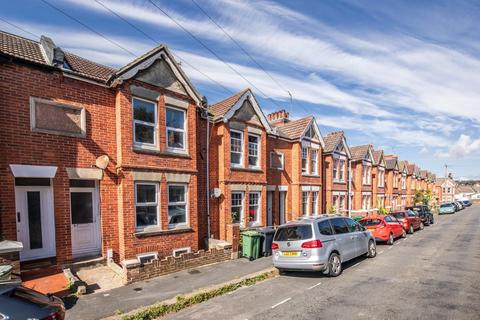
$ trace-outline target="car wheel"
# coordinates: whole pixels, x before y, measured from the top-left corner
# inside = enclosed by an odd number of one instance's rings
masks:
[[[393,245],[394,241],[394,238],[392,233],[391,232],[387,241],[388,246],[389,245]]]
[[[423,230],[424,228],[424,226],[423,221],[420,225],[420,230]]]
[[[335,253],[332,253],[329,258],[328,263],[328,275],[331,277],[336,277],[340,275],[342,271],[342,265],[341,260],[339,255]]]
[[[375,242],[372,240],[370,240],[368,244],[368,251],[366,256],[369,258],[374,258],[377,254]]]
[[[405,230],[403,230],[401,237],[404,238],[406,238],[407,234]]]
[[[413,234],[414,233],[414,229],[413,225],[410,225],[409,231],[408,232],[409,234]]]
[[[288,273],[287,272],[285,269],[281,268],[277,268],[278,272],[280,275],[284,275]]]

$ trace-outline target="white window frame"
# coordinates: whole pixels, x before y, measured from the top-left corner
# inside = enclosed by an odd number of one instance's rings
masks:
[[[159,211],[160,213],[160,200],[159,202],[160,197],[159,192],[160,188],[159,186],[159,182],[153,182],[135,181],[134,184],[134,197],[135,219],[135,226],[137,231],[146,231],[152,229],[157,229],[161,228],[161,221]],[[136,211],[137,206],[151,206],[155,205],[156,203],[157,211],[157,223],[158,224],[144,227],[138,227],[137,224],[137,209]],[[137,186],[140,185],[154,185],[155,187],[156,202],[149,202],[143,203],[139,205],[137,202]]]
[[[301,151],[301,162],[302,174],[308,174],[309,172],[309,156],[308,147],[306,147],[302,146]],[[305,159],[305,165],[304,167],[303,163]]]
[[[310,195],[308,194],[311,192],[307,191],[302,191],[301,195],[302,197],[301,201],[302,209],[302,215],[304,216],[308,216],[309,214]],[[304,195],[306,195],[306,202],[304,201],[305,199]],[[304,209],[305,207],[305,211]]]
[[[230,134],[230,163],[231,167],[240,167],[240,168],[244,167],[244,134],[242,131],[236,130],[232,130],[231,128],[230,133],[233,133],[232,132],[240,134],[240,148],[241,146],[240,155],[240,162],[239,164],[235,163],[232,162],[232,156],[231,158],[232,153],[239,153],[237,152],[232,151],[232,139],[236,139],[237,138],[232,138],[232,135]]]
[[[173,224],[168,223],[168,228],[171,229],[175,229],[179,227],[185,227],[189,226],[189,188],[187,184],[177,183],[168,183],[167,186],[167,221],[170,218],[168,214],[168,207],[171,205],[179,204],[181,205],[185,204],[185,222],[183,223],[171,223]],[[176,202],[170,203],[170,199],[169,196],[170,190],[169,190],[171,186],[179,187],[183,187],[184,188],[185,196],[185,200],[182,202]]]
[[[344,211],[345,209],[346,197],[347,196],[342,194],[338,196],[339,208],[339,212]]]
[[[315,216],[319,214],[318,205],[318,200],[319,192],[317,191],[312,191],[310,195],[310,198],[311,214]]]
[[[233,207],[241,207],[239,220],[238,225],[239,223],[242,227],[244,225],[245,205],[245,192],[241,191],[233,191],[231,192],[230,205],[230,209]],[[237,205],[233,206],[232,203],[233,198],[233,194],[240,194],[241,196],[241,205],[239,206]],[[236,223],[238,222],[233,222],[232,220],[232,223]]]
[[[172,250],[172,255],[173,257],[177,257],[176,254],[181,251],[187,251],[184,253],[191,253],[191,247],[185,247],[181,248],[177,248]],[[180,257],[179,255],[178,257]]]
[[[139,263],[141,263],[141,258],[153,257],[152,260],[157,260],[158,258],[158,252],[149,252],[147,253],[137,254],[136,257]]]
[[[280,170],[284,170],[284,154],[281,152],[272,151],[271,153],[270,151],[270,168],[273,169]],[[280,155],[281,157],[281,167],[279,168],[272,167],[272,155],[276,154],[274,155]]]
[[[133,142],[133,145],[137,147],[151,149],[159,149],[158,140],[158,104],[154,101],[149,100],[137,97],[132,97],[131,101],[132,117]],[[153,104],[154,106],[154,122],[153,124],[154,132],[153,136],[154,142],[153,144],[149,143],[139,142],[136,141],[136,137],[135,124],[140,124],[148,126],[152,126],[152,123],[134,119],[134,100],[138,100]]]
[[[343,159],[339,159],[339,164],[338,177],[339,175],[338,179],[340,182],[344,182],[345,180],[345,165],[346,161]]]
[[[332,172],[333,180],[338,180],[338,171],[339,159],[335,159],[334,157],[333,162],[333,169],[332,167],[333,171]]]
[[[166,147],[168,151],[177,152],[181,151],[185,152],[187,149],[187,117],[187,110],[170,105],[166,105],[165,111],[166,143]],[[184,126],[183,130],[181,129],[170,127],[167,126],[167,109],[170,109],[178,111],[183,112],[184,119],[183,124],[184,122]],[[168,144],[168,132],[171,131],[179,132],[183,133],[183,148],[171,147]]]
[[[378,182],[377,186],[383,188],[385,184],[384,182],[385,172],[384,168],[380,168],[379,166],[378,171]]]
[[[260,218],[261,212],[261,192],[255,191],[249,191],[248,196],[248,215],[250,218],[250,205],[251,207],[250,201],[251,195],[255,194],[258,195],[258,202],[256,206],[257,206],[256,219],[252,221],[248,221],[248,225],[251,226],[259,225],[261,217]]]
[[[257,144],[256,142],[257,148],[257,154],[256,156],[257,160],[257,164],[255,165],[251,165],[249,164],[250,150],[250,141],[248,141],[248,155],[247,161],[249,168],[253,168],[257,169],[260,168],[261,158],[261,136],[254,134],[250,134],[249,132],[248,137],[247,141],[251,137],[255,137],[257,140]]]
[[[312,175],[318,175],[318,153],[319,155],[318,149],[311,148],[310,150],[310,154],[311,170],[310,170]],[[315,157],[313,158],[312,156],[315,152]]]

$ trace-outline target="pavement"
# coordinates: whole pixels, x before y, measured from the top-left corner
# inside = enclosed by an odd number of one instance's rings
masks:
[[[181,294],[187,294],[197,290],[217,285],[268,269],[272,268],[271,257],[265,257],[251,262],[243,258],[174,273],[145,281],[138,282],[128,285],[105,291],[82,296],[67,310],[66,319],[71,320],[99,319],[127,312],[173,298]]]
[[[45,276],[37,277],[22,282],[22,285],[28,288],[33,289],[39,292],[46,294],[50,293],[60,297],[70,294],[69,286],[69,282],[63,272]]]
[[[329,278],[317,273],[291,273],[234,292],[205,302],[166,317],[172,319],[316,319],[480,319],[480,206],[473,206],[455,214],[436,217],[436,223],[402,240],[397,240],[393,246],[379,244],[377,248],[378,254],[374,259],[358,258],[344,264],[344,273],[336,278]]]

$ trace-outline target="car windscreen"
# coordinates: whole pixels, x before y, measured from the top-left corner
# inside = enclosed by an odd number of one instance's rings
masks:
[[[292,241],[303,240],[312,238],[313,233],[312,232],[312,226],[308,224],[309,225],[293,225],[280,227],[276,232],[274,238],[275,241]]]
[[[368,226],[375,226],[381,223],[381,220],[379,219],[365,219],[367,220],[362,220],[361,219],[360,224],[367,227]]]
[[[440,207],[443,208],[450,207],[453,205],[451,204],[442,204]]]
[[[398,213],[392,213],[391,215],[398,219],[402,219],[404,218],[404,214],[400,212],[396,212]]]

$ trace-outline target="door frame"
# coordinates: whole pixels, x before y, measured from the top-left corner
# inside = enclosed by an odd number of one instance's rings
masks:
[[[56,244],[55,221],[54,195],[52,183],[50,178],[50,186],[15,186],[16,227],[17,231],[17,240],[22,242],[30,240],[29,239],[28,221],[27,192],[32,191],[47,192],[47,203],[44,204],[41,197],[41,201],[42,240],[42,245],[46,246],[42,252],[36,254],[32,254],[30,249],[25,250],[27,246],[24,243],[24,249],[20,253],[20,261],[28,261],[52,257],[56,257]],[[51,210],[50,214],[47,207],[46,213],[44,205],[48,205]],[[48,219],[44,222],[44,218]]]
[[[285,223],[286,221],[285,217],[286,209],[286,201],[287,191],[279,191],[279,225],[281,225]],[[282,200],[283,197],[283,202]]]
[[[99,185],[97,180],[94,180],[95,184],[93,188],[91,187],[69,187],[69,200],[70,216],[71,238],[71,243],[72,255],[74,258],[78,258],[100,254],[102,249],[102,238],[101,225],[100,208]],[[80,252],[75,252],[74,243],[74,225],[72,222],[71,192],[82,192],[86,193],[90,192],[92,193],[93,209],[94,231],[96,235],[96,246],[94,250],[86,252],[84,250]]]
[[[274,191],[267,191],[267,226],[272,226],[273,224],[273,203]]]

